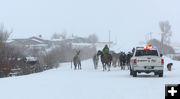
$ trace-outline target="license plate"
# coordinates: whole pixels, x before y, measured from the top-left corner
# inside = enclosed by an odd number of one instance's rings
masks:
[[[148,69],[152,69],[152,67],[145,67]]]
[[[148,60],[138,60],[138,62],[146,62]]]

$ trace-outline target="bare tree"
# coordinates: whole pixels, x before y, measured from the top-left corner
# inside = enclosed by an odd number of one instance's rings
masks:
[[[12,64],[11,63],[9,60],[10,59],[12,59],[13,55],[14,55],[11,47],[6,44],[6,41],[9,37],[11,33],[12,32],[10,32],[4,28],[4,27],[3,23],[0,27],[0,77],[2,77],[7,76],[11,69]]]
[[[64,30],[61,34],[59,33],[54,33],[51,38],[52,39],[62,39],[60,38],[65,39],[66,39],[67,32],[65,31]]]
[[[0,27],[0,42],[5,42],[9,37],[12,32],[11,30],[11,32],[5,29],[3,24],[1,24]]]
[[[94,43],[98,42],[98,38],[96,34],[92,34],[88,36],[88,39],[93,43]]]
[[[61,35],[60,37],[60,34],[56,33],[54,33],[51,38],[52,39],[60,39]]]
[[[161,45],[162,49],[163,49],[163,44],[165,44],[169,45],[170,41],[172,35],[171,26],[168,21],[161,21],[159,24],[162,34],[161,32],[161,43],[162,47]]]

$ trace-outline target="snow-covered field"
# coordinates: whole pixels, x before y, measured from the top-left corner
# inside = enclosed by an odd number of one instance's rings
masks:
[[[164,77],[160,78],[149,74],[143,75],[142,74],[135,78],[129,75],[129,70],[122,71],[118,68],[112,68],[110,72],[103,72],[100,64],[98,70],[94,70],[93,67],[92,60],[87,60],[82,62],[82,70],[74,70],[70,68],[72,64],[66,63],[61,64],[60,68],[47,71],[40,73],[23,76],[16,77],[0,78],[0,99],[165,99],[165,84],[172,83],[180,83],[180,62],[176,61],[172,61],[170,58],[165,58],[165,66],[169,62],[173,62],[173,69],[170,73],[165,67]]]

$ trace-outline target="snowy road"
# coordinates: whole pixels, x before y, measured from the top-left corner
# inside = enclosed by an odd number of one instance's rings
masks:
[[[82,70],[74,70],[70,68],[70,63],[61,64],[60,68],[51,70],[45,72],[24,76],[18,77],[0,78],[0,99],[165,99],[165,84],[170,83],[180,83],[180,62],[170,60],[166,57],[165,62],[173,62],[174,66],[172,71],[168,72],[165,67],[164,77],[162,78],[150,75],[140,75],[135,78],[131,77],[128,70],[122,71],[118,68],[114,68],[109,72],[103,72],[100,64],[99,70],[94,70],[93,67],[92,60],[87,60],[82,62]]]

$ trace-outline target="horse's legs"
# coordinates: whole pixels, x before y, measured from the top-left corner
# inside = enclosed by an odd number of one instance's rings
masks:
[[[77,65],[79,65],[79,69],[81,70],[81,62]]]
[[[106,66],[107,66],[106,62],[104,66],[105,70],[107,70]]]
[[[81,65],[79,63],[79,68],[81,71]]]
[[[118,65],[118,59],[116,59],[116,63],[115,64],[117,68]]]
[[[123,63],[123,70],[125,70],[125,65]]]
[[[114,66],[115,68],[116,66],[116,61],[115,59]]]
[[[122,62],[122,70],[126,69],[125,68],[124,59]]]
[[[121,70],[123,69],[123,65],[121,60],[120,62]]]
[[[118,59],[118,65],[120,68],[120,61]]]
[[[127,68],[129,71],[129,65],[127,61],[126,66],[127,64]]]
[[[115,60],[115,68],[117,65],[117,60]]]
[[[94,69],[96,69],[96,65],[94,61],[93,63],[94,65]]]
[[[115,68],[116,66],[116,61],[117,60],[113,59],[112,64]]]
[[[76,65],[77,67],[76,63],[74,66],[74,70],[76,70]]]
[[[121,70],[123,69],[122,61],[120,62]]]
[[[110,71],[110,64],[108,62],[107,67],[108,65],[108,71]]]
[[[103,72],[105,69],[105,65],[106,64],[102,63],[103,68]]]
[[[95,61],[95,69],[97,69],[98,65],[97,61],[96,63]]]
[[[94,59],[93,58],[94,69],[96,69],[96,63]]]
[[[95,60],[94,65],[94,69],[97,69],[97,64],[98,64]]]
[[[124,71],[125,69],[126,65],[125,67],[126,63],[125,60],[123,66],[124,64]]]
[[[80,65],[78,63],[77,67],[78,65],[78,71],[80,69]]]
[[[103,68],[103,72],[104,70],[104,64],[102,64]]]

